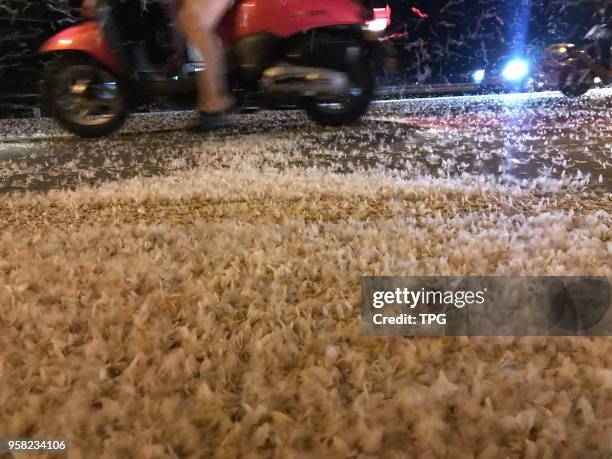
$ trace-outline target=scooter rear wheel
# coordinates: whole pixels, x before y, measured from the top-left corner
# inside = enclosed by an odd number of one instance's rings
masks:
[[[375,86],[375,72],[367,53],[366,45],[355,41],[349,44],[345,49],[345,60],[340,59],[332,66],[322,66],[345,72],[348,77],[350,86],[347,94],[342,97],[332,100],[321,100],[311,99],[305,106],[306,111],[311,119],[322,126],[341,126],[353,124],[365,114],[374,96]],[[349,49],[358,50],[356,59],[346,59]]]
[[[43,107],[64,127],[71,132],[82,137],[97,137],[109,135],[122,126],[128,113],[129,101],[122,81],[99,63],[85,56],[61,56],[46,65],[41,86],[41,92]]]

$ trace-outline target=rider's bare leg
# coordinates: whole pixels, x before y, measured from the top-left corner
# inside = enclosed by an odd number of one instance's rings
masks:
[[[231,107],[233,101],[227,89],[225,70],[222,45],[216,33],[216,29],[224,14],[232,4],[232,0],[183,0],[183,4],[179,13],[179,22],[185,36],[200,52],[204,58],[206,69],[197,73],[198,95],[197,107],[201,112],[212,113],[223,112]]]

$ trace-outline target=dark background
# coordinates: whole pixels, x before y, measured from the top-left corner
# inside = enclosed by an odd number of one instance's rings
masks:
[[[566,40],[575,40],[583,36],[591,25],[593,13],[598,2],[559,0],[387,0],[392,9],[392,24],[387,33],[398,36],[393,40],[401,55],[402,79],[407,82],[440,83],[468,82],[474,69],[494,67],[511,56],[522,55],[536,62],[547,45]],[[422,19],[414,12],[415,8],[429,17]],[[379,6],[382,2],[374,1],[375,6]]]
[[[546,44],[580,37],[588,29],[597,1],[558,0],[364,0],[371,6],[384,6],[387,2],[392,9],[392,25],[387,31],[399,52],[402,72],[391,83],[454,83],[467,81],[475,68],[494,66],[501,60],[515,54],[524,54],[536,60]],[[47,37],[79,20],[80,0],[0,0],[0,115],[6,111],[7,101],[14,107],[31,104],[28,97],[38,91],[39,64],[35,51]]]

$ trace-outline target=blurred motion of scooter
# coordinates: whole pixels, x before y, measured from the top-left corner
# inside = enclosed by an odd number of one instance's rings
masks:
[[[395,60],[393,49],[369,25],[373,19],[372,12],[353,0],[297,0],[290,2],[282,0],[238,0],[222,20],[218,31],[226,50],[229,82],[239,105],[246,109],[298,107],[303,108],[313,120],[323,125],[338,126],[355,122],[365,113],[374,95],[375,71],[383,66],[393,72]],[[51,58],[45,68],[41,83],[43,108],[54,116],[67,130],[84,137],[106,136],[120,127],[131,109],[141,101],[153,101],[160,97],[189,98],[195,102],[195,72],[201,71],[206,65],[202,58],[188,48],[180,58],[183,63],[161,78],[149,79],[128,70],[131,66],[126,57],[113,52],[112,37],[105,34],[103,24],[100,20],[84,22],[71,27],[50,38],[38,51]]]
[[[610,56],[602,48],[602,43],[607,43],[606,46],[610,46],[609,35],[612,31],[604,24],[599,24],[592,27],[586,35],[584,44],[578,45],[571,43],[554,44],[546,50],[557,68],[558,76],[558,87],[561,92],[568,97],[578,97],[584,94],[590,89],[599,85],[609,85],[612,81],[612,70],[610,66],[610,59],[603,56]]]

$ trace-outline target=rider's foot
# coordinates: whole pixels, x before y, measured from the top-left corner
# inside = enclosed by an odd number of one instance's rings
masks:
[[[228,128],[234,126],[234,118],[231,112],[229,111],[213,112],[199,112],[199,116],[197,124],[192,129],[202,132],[208,132],[220,129]]]

